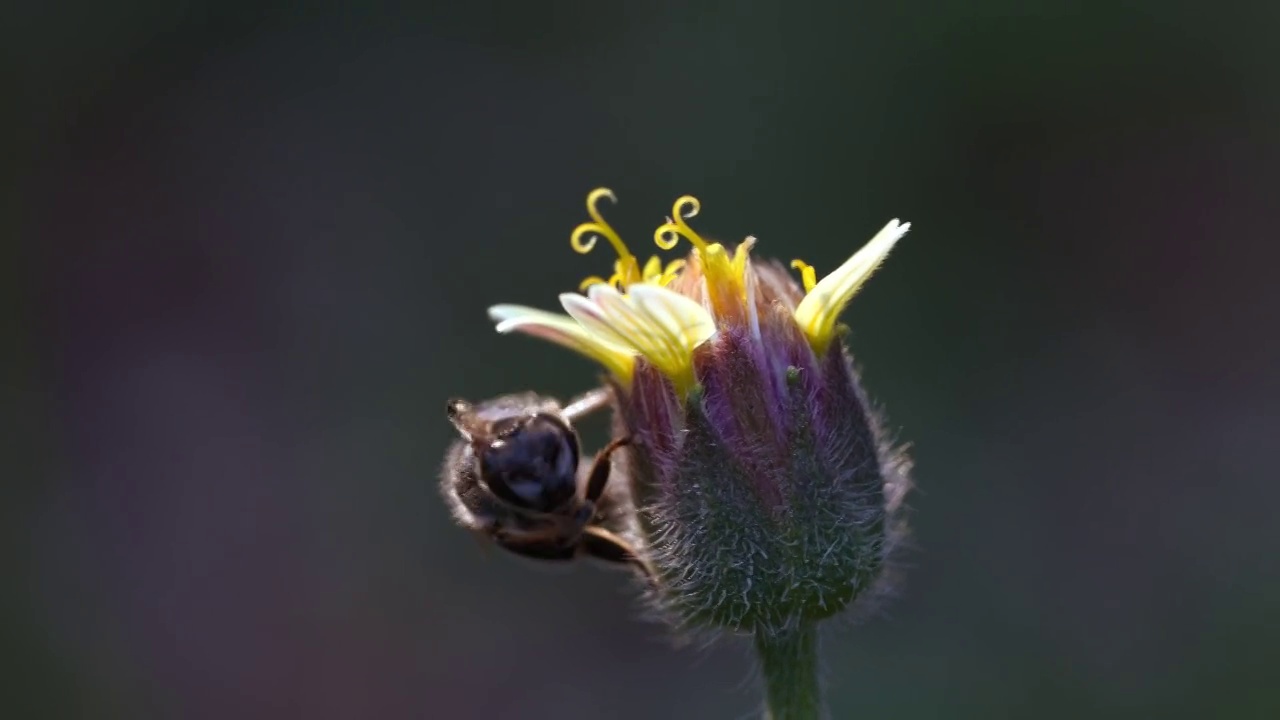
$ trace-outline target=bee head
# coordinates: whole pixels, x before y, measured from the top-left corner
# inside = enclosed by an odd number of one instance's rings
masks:
[[[563,506],[576,496],[579,446],[576,434],[564,420],[553,414],[540,412],[496,420],[482,437],[473,437],[472,441],[481,479],[495,495],[514,506],[542,512],[550,512]]]

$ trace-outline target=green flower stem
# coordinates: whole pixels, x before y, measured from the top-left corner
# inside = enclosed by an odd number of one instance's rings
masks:
[[[817,631],[814,623],[803,623],[798,627],[774,635],[756,634],[755,642],[765,684],[767,715],[768,720],[819,720],[825,716],[819,679]]]

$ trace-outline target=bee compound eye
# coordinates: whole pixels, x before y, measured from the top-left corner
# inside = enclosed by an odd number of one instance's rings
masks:
[[[480,454],[481,476],[492,492],[504,500],[517,506],[540,511],[551,511],[564,505],[576,494],[578,462],[579,458],[577,441],[571,430],[556,418],[536,414],[504,432],[501,437],[486,447]]]

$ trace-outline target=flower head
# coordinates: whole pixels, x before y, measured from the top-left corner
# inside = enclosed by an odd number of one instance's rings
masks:
[[[603,236],[618,255],[611,277],[590,276],[579,286],[583,292],[559,295],[567,316],[516,305],[497,305],[489,310],[499,332],[519,331],[556,342],[600,362],[627,386],[637,357],[646,359],[685,391],[691,389],[693,352],[720,328],[735,325],[748,326],[759,335],[760,313],[771,300],[783,300],[815,352],[823,352],[836,335],[836,319],[910,226],[893,220],[849,260],[819,282],[813,267],[797,259],[791,265],[800,269],[805,291],[797,301],[791,289],[770,288],[761,294],[749,253],[756,239],[748,237],[731,252],[719,243],[706,241],[685,222],[700,212],[700,201],[689,195],[676,200],[671,218],[654,232],[655,245],[664,250],[673,249],[683,237],[694,247],[690,258],[663,263],[655,254],[643,266],[598,210],[601,199],[617,200],[611,190],[599,187],[588,195],[586,206],[591,220],[576,227],[569,240],[573,249],[583,255],[592,251]]]
[[[617,254],[610,277],[588,277],[578,292],[559,295],[567,316],[516,305],[497,305],[489,311],[500,332],[518,331],[551,340],[595,360],[609,371],[617,400],[617,430],[634,438],[629,471],[639,505],[640,546],[659,572],[666,605],[686,624],[770,632],[835,613],[881,577],[885,557],[902,529],[896,515],[907,486],[905,458],[885,442],[840,337],[838,317],[909,227],[894,219],[840,267],[818,281],[815,269],[798,259],[799,285],[780,264],[753,260],[754,237],[729,248],[701,237],[687,222],[701,210],[697,198],[682,196],[653,237],[659,248],[670,251],[684,239],[693,247],[686,258],[664,263],[655,256],[642,265],[600,213],[599,203],[615,196],[603,187],[587,196],[588,221],[571,233],[572,249],[588,254],[603,237]]]

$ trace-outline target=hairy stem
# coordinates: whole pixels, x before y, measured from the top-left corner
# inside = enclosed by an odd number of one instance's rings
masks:
[[[803,623],[797,627],[775,634],[756,634],[755,643],[765,684],[767,716],[768,720],[819,720],[826,716],[819,681],[817,626],[812,623]]]

